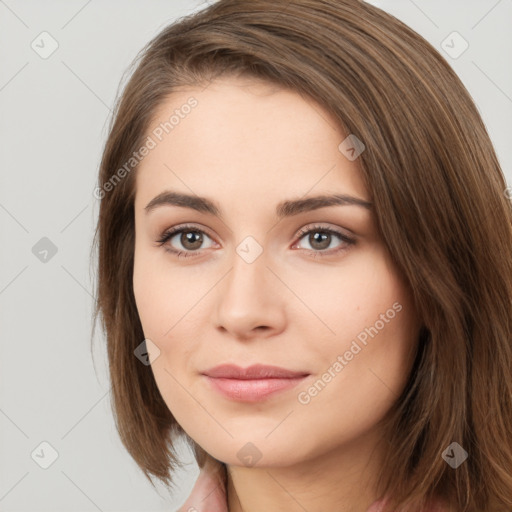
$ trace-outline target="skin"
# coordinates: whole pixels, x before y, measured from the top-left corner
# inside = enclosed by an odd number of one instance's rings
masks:
[[[153,129],[193,96],[199,104],[145,156],[137,170],[135,205],[136,239],[133,283],[136,302],[144,333],[161,351],[151,366],[158,387],[172,414],[191,438],[228,467],[228,503],[230,512],[329,510],[364,512],[379,497],[374,483],[382,463],[379,424],[404,387],[411,367],[420,325],[408,287],[399,275],[376,228],[374,212],[355,205],[329,206],[278,220],[274,208],[280,201],[334,193],[345,193],[371,202],[356,161],[349,161],[337,147],[346,137],[326,111],[313,101],[253,79],[225,77],[203,86],[177,90],[160,106],[151,123]],[[311,373],[301,385],[254,403],[233,402],[210,387],[200,372],[225,362],[245,367],[257,362]],[[306,405],[298,400],[299,393],[309,389],[365,329],[373,325],[395,302],[403,307],[362,349]],[[167,189],[211,198],[220,206],[220,216],[171,205],[160,206],[147,213],[145,207],[155,196]],[[178,234],[161,247],[156,242],[167,229],[186,223],[203,231],[203,242],[189,242]],[[298,238],[299,229],[317,226],[339,230],[356,241],[350,245],[334,235],[323,245],[312,237],[322,228]],[[264,252],[250,264],[235,251],[247,236],[253,237]],[[262,455],[254,466],[247,466],[236,454],[250,441]],[[180,258],[165,250],[165,246],[192,253],[192,257]]]

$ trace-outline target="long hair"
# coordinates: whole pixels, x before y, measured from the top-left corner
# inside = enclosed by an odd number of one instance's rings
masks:
[[[333,115],[344,135],[353,134],[366,145],[358,160],[362,176],[375,210],[377,227],[396,265],[410,286],[423,325],[418,335],[416,358],[406,386],[381,425],[387,448],[378,486],[383,496],[389,496],[392,510],[419,510],[433,495],[442,496],[453,508],[470,512],[512,510],[512,206],[506,195],[506,181],[482,119],[466,88],[447,62],[426,40],[388,13],[358,0],[221,0],[206,9],[177,20],[154,37],[133,61],[133,72],[116,104],[100,166],[96,195],[101,201],[93,248],[98,247],[97,307],[94,316],[94,325],[100,313],[106,335],[114,414],[121,441],[148,479],[154,477],[172,486],[174,469],[180,465],[175,449],[179,435],[189,441],[201,468],[208,456],[181,428],[162,399],[149,366],[141,365],[133,353],[144,337],[133,294],[135,172],[138,164],[131,157],[143,144],[156,109],[177,87],[206,84],[220,76],[246,76],[262,79],[315,100]],[[467,460],[454,470],[441,455],[455,441],[469,454]]]

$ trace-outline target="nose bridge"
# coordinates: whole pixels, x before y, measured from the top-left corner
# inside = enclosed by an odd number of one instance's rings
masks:
[[[262,326],[277,328],[282,319],[283,310],[279,302],[280,295],[276,293],[273,273],[267,267],[270,262],[267,254],[262,246],[252,237],[246,237],[235,248],[232,258],[232,265],[224,283],[220,288],[217,311],[217,324],[229,331],[235,332],[242,336],[254,328]]]
[[[267,267],[269,261],[266,253],[261,245],[252,237],[246,237],[235,249],[232,259],[232,266],[231,271],[227,279],[227,286],[226,295],[233,295],[237,300],[237,304],[241,305],[246,302],[249,306],[250,301],[268,300],[270,294],[268,289],[270,272]]]

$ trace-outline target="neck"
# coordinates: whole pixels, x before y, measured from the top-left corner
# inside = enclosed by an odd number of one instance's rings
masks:
[[[227,465],[227,495],[229,512],[259,512],[263,510],[294,512],[318,512],[328,510],[336,510],[340,512],[366,512],[370,505],[379,498],[376,483],[382,460],[376,443],[367,438],[354,443],[350,442],[350,447],[342,446],[335,450],[329,449],[320,456],[286,466],[266,466],[250,467]]]

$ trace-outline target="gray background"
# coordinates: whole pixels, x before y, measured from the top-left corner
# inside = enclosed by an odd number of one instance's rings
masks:
[[[109,387],[103,335],[97,331],[93,361],[90,350],[90,339],[94,272],[90,268],[89,253],[99,205],[92,195],[110,113],[123,73],[142,46],[168,23],[209,3],[199,0],[92,0],[42,1],[0,0],[0,134],[2,145],[0,196],[0,322],[1,330],[0,389],[0,511],[175,511],[192,489],[198,470],[189,451],[183,448],[183,459],[190,462],[187,471],[177,474],[179,493],[172,497],[161,485],[156,493],[122,447],[113,423],[108,393]],[[512,142],[512,0],[459,0],[374,0],[370,2],[397,16],[431,42],[453,66],[476,101],[511,185]],[[455,30],[470,44],[467,50],[455,59],[444,52],[443,42]],[[31,46],[33,40],[39,52],[51,49],[52,40],[39,35],[46,30],[58,44],[56,52],[44,59]],[[39,466],[51,461],[51,450],[41,442],[48,442],[59,455],[47,470]],[[460,49],[460,41],[454,40],[452,52]]]

